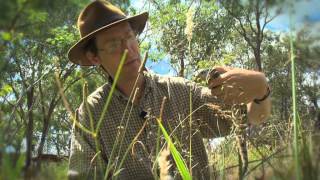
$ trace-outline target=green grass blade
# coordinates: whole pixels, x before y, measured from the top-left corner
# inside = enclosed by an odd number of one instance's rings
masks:
[[[135,99],[136,90],[137,84],[142,72],[143,72],[147,60],[148,54],[148,52],[146,52],[144,56],[144,58],[140,67],[138,71],[138,75],[133,86],[133,91],[130,93],[128,101],[126,104],[123,114],[122,118],[121,116],[120,126],[121,126],[125,123],[126,124],[128,124],[131,112],[133,105],[133,103],[131,103],[131,100]],[[127,125],[126,125],[123,132],[117,131],[119,132],[117,136],[116,137],[115,142],[112,148],[111,154],[109,158],[112,160],[115,155],[120,157],[120,153],[122,148],[123,142],[127,129]],[[124,122],[129,106],[130,104],[131,106],[126,122]],[[106,171],[107,173],[110,169],[108,170],[111,161],[109,161],[107,167],[107,171]],[[118,167],[117,162],[115,162],[114,167],[117,168]],[[127,157],[123,156],[123,160],[124,159]],[[118,148],[118,152],[116,152],[116,149]],[[114,170],[117,171],[116,169]]]
[[[192,166],[192,124],[193,120],[192,119],[192,115],[190,115],[189,124],[189,138],[190,136],[189,143],[189,166],[190,172],[192,175],[192,168],[191,170]],[[192,108],[193,110],[192,103],[192,90],[190,85],[189,98],[189,106],[190,114],[192,114]]]
[[[191,180],[192,178],[190,174],[186,164],[181,155],[176,148],[173,143],[170,137],[165,129],[162,124],[160,119],[158,119],[158,123],[161,130],[163,134],[165,139],[167,142],[169,146],[169,148],[175,162],[183,180]]]
[[[300,133],[299,132],[299,120],[297,116],[298,112],[297,114],[296,91],[296,78],[295,73],[296,75],[295,68],[295,58],[293,42],[293,33],[292,10],[290,12],[290,54],[291,68],[291,72],[292,92],[292,109],[293,113],[294,129],[294,153],[295,167],[296,179],[299,180],[301,179],[301,175],[300,171],[301,171],[299,156],[299,143],[298,138]]]
[[[113,83],[109,94],[107,98],[106,103],[101,114],[101,116],[97,124],[96,130],[95,133],[98,134],[101,124],[107,111],[107,110],[112,98],[114,90],[115,90],[117,82],[121,72],[123,66],[126,58],[127,56],[128,50],[125,50],[122,56],[117,70],[114,78],[114,82]]]

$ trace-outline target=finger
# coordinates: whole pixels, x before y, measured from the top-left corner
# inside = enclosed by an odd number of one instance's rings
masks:
[[[219,86],[216,88],[211,89],[211,95],[217,97],[219,99],[221,99],[223,95],[222,86]]]
[[[227,72],[232,69],[226,67],[217,67],[213,69],[208,73],[208,74],[206,78],[207,83],[209,84],[215,81],[212,80],[214,79],[219,79],[217,78],[221,77],[223,81],[223,78],[224,80],[227,76]],[[217,82],[218,84],[221,80],[219,80]],[[215,85],[216,86],[219,84]]]
[[[208,75],[210,79],[215,79],[219,77],[221,73],[222,72],[217,71],[216,69],[212,69],[209,73]]]
[[[220,76],[220,72],[216,71],[218,70],[212,69],[207,73],[206,80],[207,84],[210,84],[210,81],[213,79],[215,79],[219,77]]]
[[[215,79],[211,79],[208,81],[209,85],[208,86],[210,89],[219,87],[220,86],[223,84],[224,79],[220,77],[219,77]]]
[[[229,77],[228,78],[228,74],[227,72],[222,74],[217,71],[215,72],[219,74],[218,75],[216,74],[211,76],[216,76],[214,77],[208,78],[210,79],[206,82],[210,85],[207,87],[212,88],[214,88],[221,85],[227,81]]]
[[[222,85],[217,85],[215,86],[213,85],[208,88],[213,89],[217,89],[222,87]]]
[[[232,67],[222,66],[216,66],[212,68],[214,69],[220,73],[221,74],[222,74],[233,69]]]

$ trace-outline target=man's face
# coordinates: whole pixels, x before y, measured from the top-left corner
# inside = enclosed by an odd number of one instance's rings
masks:
[[[98,51],[98,58],[100,59],[100,63],[108,72],[113,78],[116,72],[122,56],[125,49],[128,49],[128,52],[126,60],[122,70],[122,76],[135,76],[137,73],[141,63],[140,57],[140,53],[137,38],[136,40],[136,35],[131,28],[128,22],[124,22],[107,29],[96,34],[96,44]]]

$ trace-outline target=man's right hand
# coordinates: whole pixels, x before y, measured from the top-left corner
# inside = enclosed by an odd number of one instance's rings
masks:
[[[259,99],[265,95],[267,90],[267,81],[265,75],[261,72],[243,69],[238,68],[226,67],[214,67],[214,73],[211,73],[211,77],[209,77],[208,82],[208,86],[211,90],[212,95],[222,99],[225,103],[230,105],[243,103],[247,104],[251,102],[255,99]],[[219,73],[219,75],[216,74]]]

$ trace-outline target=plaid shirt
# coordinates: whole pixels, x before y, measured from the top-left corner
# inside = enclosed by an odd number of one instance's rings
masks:
[[[174,143],[189,167],[190,155],[189,150],[191,133],[191,151],[192,173],[193,179],[209,179],[208,156],[202,138],[212,138],[226,135],[230,132],[232,122],[225,116],[219,115],[219,112],[208,104],[213,104],[217,107],[223,108],[223,103],[215,97],[211,95],[210,89],[200,86],[195,83],[179,77],[164,77],[145,72],[144,76],[146,80],[144,92],[139,102],[139,106],[129,103],[129,107],[124,117],[124,111],[128,101],[127,97],[117,90],[114,93],[111,102],[103,119],[97,140],[100,147],[102,160],[98,162],[95,139],[89,134],[82,131],[78,128],[73,128],[71,151],[69,166],[69,178],[76,177],[83,179],[92,179],[96,176],[101,178],[105,172],[105,168],[109,162],[118,166],[130,144],[138,133],[140,133],[133,146],[129,150],[120,171],[114,173],[118,179],[153,179],[158,176],[158,168],[154,168],[156,161],[156,148],[158,133],[158,123],[155,118],[159,116],[163,97],[168,97],[163,110],[162,123],[171,136]],[[77,119],[81,124],[90,129],[90,116],[92,117],[95,128],[100,117],[111,87],[111,83],[106,83],[95,91],[87,98],[88,106],[86,106],[83,102],[77,111]],[[170,159],[172,166],[169,171],[175,179],[181,179],[173,160]],[[192,123],[190,129],[190,95],[192,104]],[[165,142],[160,132],[160,147],[164,146]],[[115,143],[117,137],[123,137],[123,143]],[[111,157],[112,148],[115,148],[114,155]],[[126,124],[126,120],[128,122],[126,131],[124,131]],[[90,111],[86,108],[84,107],[89,107]],[[124,121],[121,125],[122,118]]]

